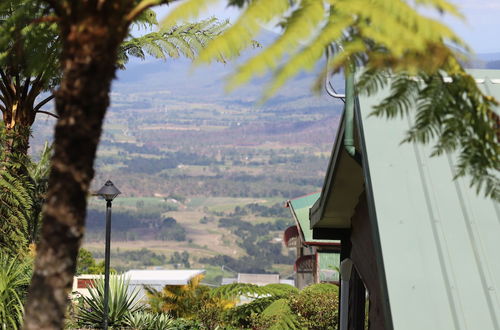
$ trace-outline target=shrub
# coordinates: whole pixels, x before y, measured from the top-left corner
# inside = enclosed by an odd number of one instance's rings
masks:
[[[338,290],[337,286],[330,284],[315,284],[303,289],[299,294],[292,296],[289,300],[289,305],[292,312],[297,315],[301,323],[308,329],[326,330],[331,329],[337,329],[338,323]]]
[[[197,320],[189,319],[178,318],[173,321],[172,324],[173,329],[180,330],[198,330],[202,329],[200,324]]]

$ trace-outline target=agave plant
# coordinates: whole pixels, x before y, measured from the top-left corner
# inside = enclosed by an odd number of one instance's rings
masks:
[[[1,329],[19,329],[23,319],[23,299],[31,277],[31,269],[28,263],[8,256],[3,253],[0,253],[0,323]]]
[[[163,330],[174,329],[173,318],[167,314],[162,313],[158,314],[144,311],[138,311],[140,312],[130,313],[126,314],[125,319],[125,323],[127,327],[133,330]]]
[[[108,315],[108,325],[111,327],[121,327],[126,326],[127,315],[142,311],[144,307],[139,302],[139,288],[129,290],[129,280],[123,275],[111,275],[109,286]],[[81,326],[100,327],[103,321],[104,299],[104,277],[96,279],[93,283],[95,287],[89,288],[90,297],[82,297],[83,303],[79,306],[77,319]]]

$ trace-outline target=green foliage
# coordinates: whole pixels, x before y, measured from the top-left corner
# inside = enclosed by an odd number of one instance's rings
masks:
[[[264,297],[255,299],[248,303],[242,304],[233,308],[226,312],[226,318],[230,324],[240,327],[250,327],[253,323],[256,315],[260,314],[271,304],[276,300],[280,299],[280,296],[272,296],[268,297]]]
[[[200,283],[204,275],[199,275],[190,280],[190,282],[186,285],[167,285],[160,291],[157,290],[151,287],[145,287],[146,293],[151,310],[156,313],[168,313],[176,318],[193,318],[200,306],[208,297],[209,288],[200,284]]]
[[[272,303],[261,313],[252,315],[252,328],[255,329],[305,329],[301,325],[296,315],[292,311],[290,307],[286,298],[282,298],[277,300]]]
[[[18,258],[10,257],[3,253],[0,253],[0,325],[2,329],[20,329],[23,317],[23,302],[31,277],[31,267],[29,263]]]
[[[161,330],[176,329],[173,325],[173,319],[169,315],[165,314],[155,314],[143,311],[137,311],[139,312],[130,313],[126,314],[125,319],[125,323],[127,327],[133,330]]]
[[[218,297],[226,299],[233,299],[242,296],[253,298],[261,296],[277,296],[282,297],[297,292],[296,288],[290,285],[286,284],[270,284],[263,286],[259,286],[254,284],[240,283],[234,283],[230,284],[227,284],[211,290],[210,294],[215,297]]]
[[[159,231],[156,235],[156,238],[160,240],[165,240],[186,241],[186,229],[179,224],[175,219],[170,217],[163,220],[160,225]],[[190,266],[185,266],[188,268]]]
[[[243,221],[238,217],[232,217],[230,218],[221,218],[219,221],[219,227],[226,228],[231,228],[232,233],[240,238],[236,243],[245,250],[248,255],[238,259],[223,255],[207,258],[200,258],[199,262],[222,266],[225,265],[239,272],[265,272],[272,267],[273,264],[288,264],[293,263],[294,259],[293,255],[284,255],[282,252],[282,244],[278,243],[271,243],[270,231],[283,231],[288,225],[288,221],[281,219],[271,222],[253,224],[247,221]]]
[[[389,117],[393,116],[394,110],[409,106],[409,100],[416,104],[415,120],[405,141],[415,141],[423,143],[434,143],[435,154],[459,150],[459,160],[456,170],[456,177],[470,175],[472,185],[480,192],[500,201],[500,180],[497,173],[500,168],[498,115],[494,111],[496,101],[484,95],[459,63],[468,48],[450,29],[439,21],[422,15],[423,8],[430,11],[461,17],[456,7],[446,0],[420,0],[416,1],[400,0],[341,0],[335,1],[297,0],[293,1],[283,0],[274,1],[260,0],[229,0],[228,4],[244,8],[238,20],[219,37],[208,43],[207,47],[201,52],[197,62],[208,62],[219,57],[232,58],[239,54],[261,30],[264,25],[280,19],[283,32],[274,43],[239,67],[227,84],[231,89],[267,72],[274,73],[270,85],[265,88],[265,98],[269,97],[288,80],[303,70],[313,70],[327,48],[335,50],[333,56],[317,79],[316,90],[320,88],[329,72],[348,71],[362,67],[358,92],[371,91],[387,86],[391,87],[392,95],[381,103],[375,113]],[[212,0],[189,0],[176,7],[163,22],[164,26],[171,26],[173,22],[195,16]],[[444,75],[452,77],[452,82],[444,83]],[[417,84],[410,76],[416,76],[422,81]],[[387,74],[396,75],[395,79],[383,78]],[[364,83],[375,80],[374,85]]]
[[[4,0],[0,5],[0,69],[6,74],[21,80],[32,77],[38,77],[31,87],[37,89],[36,95],[42,91],[51,89],[58,83],[60,76],[58,61],[60,47],[57,24],[50,21],[36,21],[50,12],[46,2],[29,0]]]
[[[32,187],[30,191],[32,206],[30,210],[30,220],[28,223],[28,239],[30,243],[37,243],[38,241],[42,218],[42,207],[45,200],[45,195],[48,189],[48,180],[50,172],[50,161],[52,154],[52,147],[46,142],[40,154],[38,162],[34,162],[30,161],[27,167],[28,171],[28,175],[29,182]]]
[[[224,313],[227,323],[237,327],[261,329],[336,329],[337,316],[338,292],[337,286],[330,284],[316,284],[308,287],[299,292],[295,287],[282,284],[273,284],[261,287],[249,284],[230,284],[212,290],[211,294],[227,297],[242,296],[253,299],[251,302],[234,307]]]
[[[199,62],[211,61],[221,55],[228,58],[237,56],[240,50],[246,48],[262,29],[263,24],[268,24],[276,20],[282,20],[283,32],[275,42],[239,68],[229,84],[233,87],[269,70],[275,72],[275,77],[267,93],[272,93],[288,79],[303,69],[312,69],[323,54],[325,47],[333,43],[342,44],[344,50],[336,56],[331,63],[333,69],[345,67],[354,59],[365,62],[364,57],[375,67],[386,65],[401,69],[439,68],[448,56],[452,56],[451,51],[443,44],[445,40],[462,47],[458,37],[443,24],[419,14],[406,0],[390,0],[368,1],[364,0],[318,1],[311,0],[281,1],[252,0],[248,2],[237,21],[218,38],[209,43],[198,59]],[[164,26],[170,26],[180,20],[195,16],[211,0],[189,0],[175,8],[163,22]],[[418,1],[420,6],[430,8],[457,16],[461,16],[454,6],[444,0]],[[231,3],[238,6],[243,3]]]
[[[14,255],[22,251],[27,249],[28,242],[27,238],[28,228],[28,224],[30,220],[30,216],[29,211],[32,206],[32,201],[30,197],[30,188],[25,177],[17,177],[10,173],[9,169],[3,169],[0,174],[0,247],[3,251]]]
[[[80,248],[77,260],[77,267],[75,275],[88,274],[103,274],[105,267],[104,261],[97,263],[93,256],[91,252],[83,248]],[[111,268],[110,271],[112,273],[116,273],[115,269]]]
[[[184,252],[180,253],[176,250],[171,256],[169,262],[169,263],[174,265],[174,268],[178,268],[179,265],[181,265],[185,268],[190,268],[190,264],[189,260],[190,254],[186,251],[182,251]]]
[[[191,319],[178,318],[174,320],[172,324],[174,329],[179,330],[197,330],[202,329],[202,327],[198,320]]]
[[[39,162],[33,162],[28,156],[21,154],[9,154],[5,152],[8,147],[4,126],[0,124],[0,159],[5,161],[0,162],[0,214],[0,247],[5,251],[11,251],[8,253],[18,253],[21,251],[26,251],[29,243],[36,243],[40,226],[41,210],[47,188],[51,148],[46,144],[41,154]]]
[[[123,42],[120,47],[119,58],[119,65],[122,66],[128,62],[130,56],[145,59],[147,55],[160,59],[185,57],[193,60],[197,54],[204,48],[209,41],[220,34],[228,24],[228,21],[220,21],[215,18],[210,18],[194,23],[188,23],[168,28],[160,28],[159,31],[151,32],[139,37],[132,37]],[[155,17],[151,16],[149,23],[152,27],[156,27],[158,23]]]
[[[31,184],[26,174],[26,166],[29,160],[26,156],[14,154],[7,158],[5,151],[7,147],[6,140],[7,140],[3,125],[0,125],[0,228],[0,247],[2,252],[15,255],[20,252],[26,251],[28,244],[30,216],[30,211],[33,205],[32,194],[34,188]]]
[[[143,308],[139,303],[138,295],[140,290],[136,289],[129,291],[129,281],[122,275],[110,275],[109,291],[108,312],[108,323],[110,327],[118,327],[126,325],[127,317],[131,312],[133,314],[142,310]],[[83,304],[78,307],[77,316],[78,323],[82,326],[99,327],[102,325],[104,306],[104,276],[94,281],[95,287],[89,289],[90,297],[82,297]]]
[[[338,287],[331,284],[315,284],[305,288],[298,294],[290,297],[289,304],[291,312],[297,316],[303,328],[322,330],[333,330],[337,329],[338,313]]]
[[[298,293],[298,291],[295,287],[285,284],[269,284],[265,286],[258,286],[253,284],[237,283],[225,285],[211,290],[211,296],[227,299],[237,299],[241,297],[252,299],[251,302],[236,306],[230,309],[225,312],[225,318],[229,324],[240,327],[247,327],[253,325],[255,315],[260,314],[276,301]]]

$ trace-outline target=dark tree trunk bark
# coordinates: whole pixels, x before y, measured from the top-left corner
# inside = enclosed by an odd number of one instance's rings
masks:
[[[29,147],[29,140],[31,132],[31,125],[18,124],[14,127],[5,127],[5,138],[6,136],[5,150],[6,162],[8,162],[12,155],[23,156],[27,156]]]
[[[44,213],[41,242],[38,247],[34,272],[25,309],[26,313],[25,318],[24,329],[62,329],[68,296],[74,276],[78,251],[84,232],[84,223],[86,211],[86,200],[90,183],[94,175],[93,164],[105,113],[109,103],[109,93],[112,79],[114,78],[117,48],[126,35],[128,27],[125,17],[132,8],[133,0],[106,0],[90,1],[49,1],[56,6],[62,3],[56,10],[59,16],[63,48],[62,58],[63,78],[60,88],[56,93],[56,109],[59,116],[55,130],[54,155],[52,159],[52,168]]]

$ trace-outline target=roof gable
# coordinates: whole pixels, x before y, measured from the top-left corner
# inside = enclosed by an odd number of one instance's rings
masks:
[[[313,205],[320,197],[320,193],[314,193],[312,194],[290,200],[287,203],[293,216],[298,228],[301,238],[305,244],[312,245],[319,245],[326,244],[335,245],[340,242],[333,240],[313,239],[312,230],[310,227],[309,217],[310,209]]]

